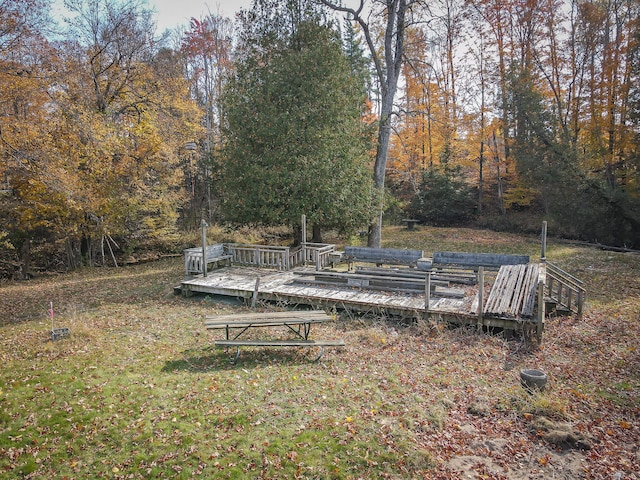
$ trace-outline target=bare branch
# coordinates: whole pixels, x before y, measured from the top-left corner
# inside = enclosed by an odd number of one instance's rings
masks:
[[[335,11],[346,13],[351,16],[351,19],[359,24],[362,29],[365,40],[369,49],[379,82],[382,88],[386,88],[385,76],[382,64],[374,44],[370,31],[369,25],[365,19],[361,15],[366,1],[360,0],[359,8],[355,9],[336,4],[327,0],[319,0],[321,4]]]

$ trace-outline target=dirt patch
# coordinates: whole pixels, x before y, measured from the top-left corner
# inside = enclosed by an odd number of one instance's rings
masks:
[[[530,451],[526,454],[521,452],[511,455],[510,441],[503,438],[489,438],[470,445],[471,454],[456,456],[450,459],[445,466],[453,478],[468,479],[488,478],[514,480],[546,479],[550,478],[568,480],[574,480],[587,478],[583,465],[585,458],[584,452],[571,450],[563,451],[556,451],[544,445],[533,445]],[[506,459],[511,457],[510,461]]]
[[[555,422],[543,416],[534,419],[533,426],[542,438],[549,443],[564,450],[571,449],[590,450],[593,440],[589,437],[571,426],[570,424],[562,422]]]

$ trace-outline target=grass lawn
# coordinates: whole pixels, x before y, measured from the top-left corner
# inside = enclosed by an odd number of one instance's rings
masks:
[[[309,362],[309,352],[285,349],[244,349],[236,366],[231,366],[227,352],[212,348],[214,335],[202,327],[205,314],[230,313],[247,309],[201,296],[187,299],[173,295],[173,287],[183,278],[183,260],[177,258],[122,268],[95,269],[0,285],[0,477],[5,478],[452,478],[524,479],[529,478],[640,478],[640,255],[609,252],[549,239],[547,258],[587,283],[588,297],[584,318],[549,318],[540,348],[530,348],[518,340],[425,322],[407,327],[382,318],[356,319],[345,315],[330,324],[313,328],[317,338],[345,338],[345,349],[328,349],[319,363]],[[540,253],[539,239],[477,230],[391,227],[384,231],[385,246],[423,249],[427,254],[439,250],[529,254],[535,259]],[[520,368],[540,368],[549,374],[548,388],[541,394],[527,394],[518,383]],[[55,327],[69,327],[71,337],[53,342],[47,341],[52,322],[46,311],[53,302]]]

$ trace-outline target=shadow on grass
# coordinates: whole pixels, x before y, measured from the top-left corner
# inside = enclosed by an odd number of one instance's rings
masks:
[[[188,354],[184,358],[166,361],[161,371],[165,373],[172,373],[182,371],[194,373],[203,373],[228,369],[234,366],[230,364],[228,355],[224,354],[224,352],[218,353],[213,352],[208,355],[190,356],[188,351],[184,353]]]
[[[208,347],[203,349],[191,349],[183,352],[184,358],[166,361],[161,371],[165,373],[171,373],[182,371],[193,373],[201,373],[231,370],[239,367],[247,369],[259,367],[266,365],[297,365],[303,363],[313,363],[315,357],[307,352],[300,352],[296,350],[286,350],[278,348],[242,348],[236,364],[232,363],[235,358],[236,350],[232,349],[227,350]]]

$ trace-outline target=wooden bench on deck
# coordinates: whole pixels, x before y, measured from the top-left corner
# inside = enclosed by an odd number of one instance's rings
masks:
[[[374,290],[413,293],[422,293],[425,289],[425,274],[419,275],[404,275],[396,270],[382,268],[373,271],[359,270],[355,272],[330,272],[324,271],[320,272],[307,270],[303,271],[295,271],[294,283],[313,285],[331,285]],[[448,288],[449,281],[434,279],[430,281],[430,292],[438,296],[454,298],[461,298],[465,295],[461,289]]]
[[[476,269],[481,266],[485,268],[498,270],[502,265],[517,265],[529,263],[529,256],[525,255],[496,254],[488,253],[445,252],[444,252],[434,252],[433,257],[433,265],[441,267],[450,266]]]
[[[320,353],[314,361],[320,360],[324,352],[324,347],[337,347],[345,345],[344,340],[318,340],[309,338],[311,328],[313,324],[331,321],[332,317],[320,309],[311,311],[299,311],[252,313],[211,316],[206,316],[205,327],[210,330],[219,329],[225,329],[225,339],[214,341],[215,346],[221,348],[236,347],[236,354],[231,363],[237,362],[241,347],[249,346],[260,347],[320,347]],[[285,327],[297,337],[293,339],[238,339],[243,334],[253,327]]]
[[[433,257],[420,259],[417,263],[417,269],[421,271],[430,272],[436,272],[442,275],[457,275],[455,271],[468,272],[476,278],[480,267],[490,270],[499,270],[502,265],[520,265],[529,263],[529,256],[525,255],[496,254],[486,253],[446,252],[434,252]]]
[[[372,263],[378,266],[384,265],[407,265],[415,268],[416,264],[423,256],[422,250],[395,249],[346,246],[344,250],[344,259],[348,261],[349,269],[354,262]]]
[[[184,250],[185,260],[185,270],[187,275],[204,273],[203,254],[202,256],[203,249],[199,247]],[[215,244],[206,246],[206,252],[205,261],[206,265],[213,263],[216,264],[219,262],[226,261],[231,265],[232,255],[226,253],[223,244]]]

